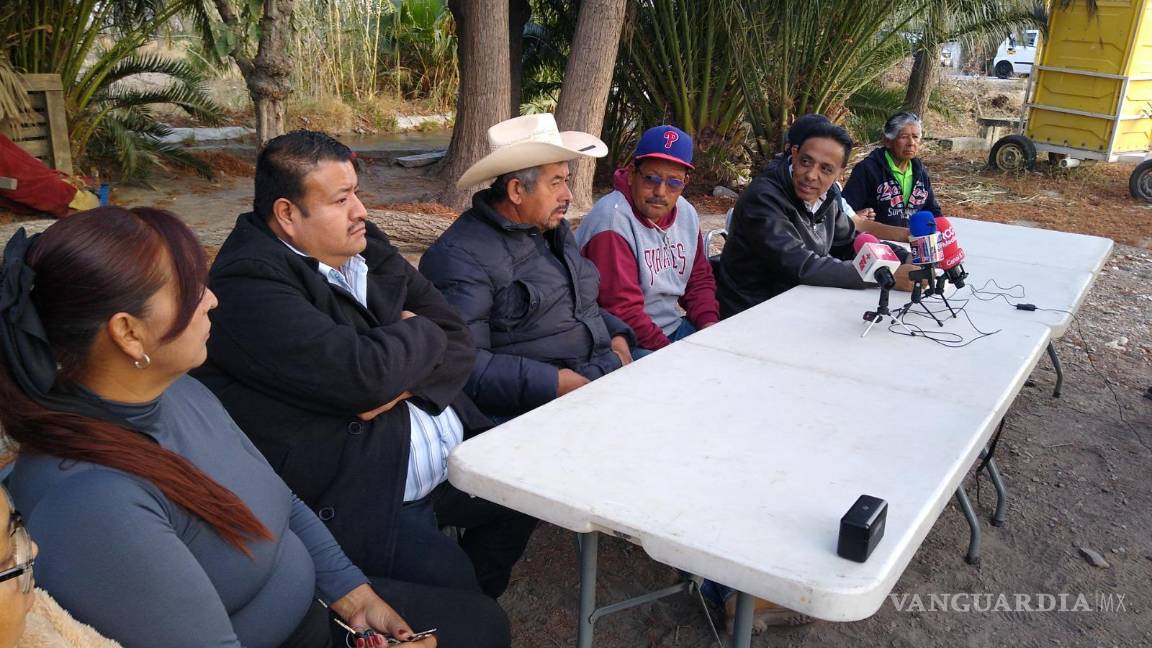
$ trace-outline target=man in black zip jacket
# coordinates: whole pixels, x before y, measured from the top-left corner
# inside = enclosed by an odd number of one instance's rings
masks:
[[[873,151],[856,165],[842,195],[855,211],[872,208],[876,222],[897,227],[907,227],[909,216],[920,211],[929,211],[935,216],[942,216],[927,172],[921,160],[917,158],[922,136],[921,119],[913,113],[902,112],[890,116],[884,127],[883,142],[884,146]]]
[[[798,138],[789,156],[772,160],[761,175],[757,176],[736,202],[729,234],[720,261],[717,293],[723,317],[731,316],[801,284],[847,288],[863,288],[867,286],[852,266],[851,257],[839,258],[830,254],[833,246],[850,246],[856,235],[855,227],[842,208],[839,191],[835,184],[847,163],[853,142],[845,130],[827,121],[815,120]],[[898,290],[911,290],[908,272],[917,267],[904,264],[895,272]]]
[[[525,548],[535,520],[459,491],[446,482],[447,454],[466,437],[492,425],[462,391],[476,356],[467,327],[435,287],[412,267],[371,221],[357,196],[358,178],[351,149],[321,133],[298,131],[271,140],[261,152],[256,166],[254,211],[241,215],[213,264],[208,283],[221,302],[213,313],[207,363],[193,374],[211,389],[285,482],[324,521],[349,557],[370,574],[423,586],[480,591],[497,598],[507,585],[512,566]],[[460,545],[439,531],[440,524],[464,528]]]

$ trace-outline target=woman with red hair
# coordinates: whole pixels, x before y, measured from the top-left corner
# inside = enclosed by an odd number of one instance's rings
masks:
[[[285,485],[209,391],[185,373],[203,362],[215,297],[205,286],[206,259],[193,234],[172,213],[151,209],[102,208],[73,215],[29,240],[20,230],[6,246],[0,288],[0,423],[20,448],[10,485],[14,499],[43,552],[35,567],[39,584],[80,620],[126,646],[329,646],[333,633],[318,597],[357,632],[357,646],[383,645],[383,634],[409,639],[414,630],[380,595],[387,597],[420,630],[438,626],[440,645],[507,646],[507,622],[497,605],[482,595],[368,578],[348,560],[324,525]],[[438,644],[435,636],[411,644],[428,648]]]

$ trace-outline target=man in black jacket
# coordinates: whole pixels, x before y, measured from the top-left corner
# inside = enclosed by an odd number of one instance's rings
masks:
[[[486,414],[503,421],[569,392],[631,361],[631,346],[636,343],[630,327],[598,306],[599,274],[594,264],[580,255],[565,215],[571,200],[568,161],[581,156],[602,157],[608,150],[601,140],[585,133],[558,131],[552,114],[536,114],[511,119],[489,128],[488,136],[493,152],[467,170],[457,184],[460,188],[489,183],[492,187],[474,194],[472,208],[464,212],[424,254],[419,268],[460,312],[474,338],[478,356],[465,390]]]
[[[801,284],[847,288],[863,288],[867,285],[852,266],[851,257],[839,258],[830,254],[834,246],[846,251],[856,236],[856,229],[842,207],[836,182],[847,163],[853,142],[845,130],[825,120],[807,120],[812,123],[797,135],[790,155],[772,160],[741,195],[735,207],[728,236],[720,259],[717,292],[722,317],[731,316]],[[904,264],[895,272],[898,289],[911,290],[908,274],[917,267]]]
[[[241,215],[214,262],[208,283],[221,302],[213,313],[208,362],[196,374],[214,392],[288,485],[325,521],[349,557],[371,575],[436,586],[482,590],[495,598],[506,587],[511,568],[522,552],[535,522],[530,518],[460,492],[445,481],[448,452],[469,432],[491,425],[461,391],[476,357],[468,330],[439,292],[401,256],[380,230],[366,220],[367,212],[357,197],[358,180],[350,149],[324,134],[300,131],[272,139],[260,154],[256,168],[254,212]],[[439,531],[438,523],[465,527],[461,547]]]

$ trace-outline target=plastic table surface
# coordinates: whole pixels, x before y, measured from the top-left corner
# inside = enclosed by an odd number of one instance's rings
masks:
[[[979,332],[962,316],[939,327],[926,316],[909,315],[906,320],[929,332],[955,333],[970,341],[982,331],[1001,331],[961,348],[948,348],[921,337],[912,338],[889,331],[889,323],[876,325],[866,337],[860,338],[867,324],[862,317],[865,311],[876,309],[880,291],[799,286],[755,308],[727,321],[691,336],[685,341],[723,351],[732,351],[773,362],[889,387],[909,402],[917,398],[936,400],[944,396],[958,403],[1006,409],[1015,396],[1015,391],[1005,392],[1005,385],[1027,376],[1035,362],[1028,345],[1042,324],[1014,319],[1011,313],[983,313],[973,320]],[[1024,371],[1010,380],[987,380],[998,370]],[[891,310],[902,304],[909,293],[891,292]],[[935,310],[944,309],[942,302],[930,305]]]
[[[604,531],[638,544],[656,560],[823,619],[846,621],[867,618],[880,606],[974,461],[1046,346],[1050,332],[1044,325],[987,317],[1004,332],[961,349],[949,349],[921,339],[898,336],[878,328],[861,340],[861,308],[877,291],[812,290],[824,293],[805,299],[774,299],[632,364],[462,444],[450,455],[449,478],[456,487],[577,532]],[[866,563],[855,563],[836,556],[839,519],[862,493],[889,501],[886,536]]]
[[[1054,338],[1062,337],[1088,294],[1096,278],[1096,274],[1087,271],[1041,266],[969,254],[964,266],[969,275],[965,282],[965,287],[948,293],[949,301],[967,300],[966,308],[979,326],[981,314],[991,313],[1016,320],[1040,322],[1050,327]],[[1009,304],[1029,303],[1046,310],[1024,311],[1015,308]],[[1006,298],[997,297],[995,293],[1005,293]],[[978,296],[973,295],[973,288],[978,292]]]
[[[1000,259],[1026,264],[1061,268],[1069,270],[1098,273],[1109,256],[1114,245],[1112,240],[1106,238],[1027,227],[950,217],[958,242],[968,255]]]

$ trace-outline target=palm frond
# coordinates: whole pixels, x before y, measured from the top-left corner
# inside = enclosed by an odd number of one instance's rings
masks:
[[[843,0],[824,2],[779,3],[772,11],[765,11],[757,0],[733,0],[725,13],[731,49],[735,52],[741,89],[747,102],[748,117],[756,136],[756,149],[763,158],[771,157],[781,146],[783,132],[796,116],[813,112],[823,113],[833,120],[839,120],[852,112],[849,103],[854,95],[870,84],[907,54],[909,46],[903,35],[932,0],[907,0],[898,4],[885,0]]]
[[[189,4],[178,0],[110,0],[103,4],[108,8],[104,14],[106,18],[104,26],[114,33],[130,33],[142,25],[146,25],[152,22],[172,4]]]
[[[8,125],[14,123],[23,115],[32,110],[30,102],[21,77],[11,65],[5,53],[0,50],[0,130]]]
[[[730,182],[736,175],[735,165],[741,158],[745,136],[743,99],[738,86],[736,70],[739,66],[731,48],[727,47],[728,38],[722,15],[724,8],[718,0],[650,0],[636,6],[634,27],[622,49],[615,79],[619,90],[613,99],[629,102],[635,114],[634,123],[615,125],[641,129],[664,123],[674,123],[694,137],[696,176],[707,182]],[[610,109],[609,116],[631,112]],[[621,132],[612,136],[621,139]]]
[[[1015,0],[993,3],[970,0],[948,0],[952,5],[947,8],[948,14],[944,31],[935,36],[937,42],[960,41],[969,46],[994,47],[1009,34],[1031,29],[1047,30],[1047,14],[1043,0]]]
[[[146,111],[138,108],[112,110],[104,118],[101,128],[92,139],[89,148],[89,155],[94,159],[113,163],[120,171],[120,181],[127,183],[143,183],[154,169],[173,163],[190,168],[206,178],[212,178],[211,169],[180,145],[161,142],[152,133],[144,134],[144,130],[156,122]]]
[[[199,85],[174,82],[165,86],[149,89],[127,88],[117,86],[109,87],[97,97],[100,102],[116,108],[156,104],[168,104],[177,106],[193,117],[206,124],[218,124],[221,120],[220,109]]]
[[[200,75],[193,66],[186,61],[154,53],[134,54],[119,59],[110,66],[104,77],[105,85],[139,74],[158,74],[170,76],[188,82],[198,82],[202,80]],[[96,54],[97,58],[103,55],[103,50],[98,50]]]
[[[882,129],[882,125],[889,116],[899,111],[904,100],[905,88],[897,86],[884,86],[873,83],[859,88],[849,97],[847,104],[850,114],[845,123],[859,141],[873,141],[878,138]]]

